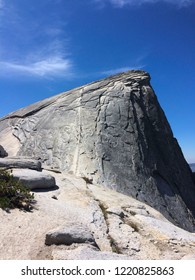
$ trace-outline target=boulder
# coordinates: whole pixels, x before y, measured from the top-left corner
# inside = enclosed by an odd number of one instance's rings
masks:
[[[54,177],[48,174],[44,174],[44,173],[33,170],[27,169],[13,169],[12,174],[15,179],[20,181],[22,183],[27,187],[32,190],[33,189],[46,189],[55,187],[56,184],[55,179]]]
[[[31,158],[14,157],[8,157],[4,158],[0,158],[0,167],[4,167],[9,169],[13,168],[17,168],[22,169],[22,168],[27,169],[31,169],[39,171],[41,171],[41,162],[37,160],[29,159]]]
[[[2,148],[4,147],[0,145],[0,158],[4,158],[4,157],[8,156],[8,155],[4,148]]]
[[[59,245],[61,244],[66,245],[70,245],[74,243],[91,243],[95,244],[95,240],[92,234],[86,226],[82,225],[69,225],[67,224],[63,227],[59,227],[55,229],[50,231],[46,234],[45,243],[47,245],[54,245],[52,244]]]

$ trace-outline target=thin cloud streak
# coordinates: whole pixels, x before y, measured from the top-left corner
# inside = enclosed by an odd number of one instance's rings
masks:
[[[104,71],[101,72],[101,75],[107,75],[107,76],[116,74],[129,71],[132,70],[139,70],[144,68],[145,66],[146,65],[141,65],[139,66],[132,66],[134,67],[130,66],[124,67],[113,69],[108,70]]]
[[[50,78],[55,77],[72,77],[74,71],[72,56],[70,52],[69,39],[66,35],[64,29],[64,22],[62,23],[58,20],[53,20],[51,23],[45,20],[38,18],[35,22],[30,16],[26,25],[24,24],[22,14],[15,2],[10,7],[11,10],[7,17],[4,11],[7,7],[4,4],[4,0],[0,0],[0,12],[2,12],[0,32],[5,35],[0,37],[0,77],[18,77],[22,76]],[[14,40],[15,40],[11,46],[9,45],[12,32]],[[40,23],[43,20],[44,24]]]
[[[9,72],[10,73],[18,75],[26,75],[43,77],[48,76],[55,76],[70,75],[72,67],[72,62],[68,59],[64,59],[60,57],[51,57],[46,59],[34,62],[29,62],[28,64],[24,64],[11,62],[0,62],[0,68],[2,73],[3,70],[4,74]]]
[[[97,3],[101,4],[102,6],[106,4],[106,3],[110,3],[114,6],[120,8],[121,8],[127,5],[132,6],[140,6],[144,4],[153,4],[161,2],[163,2],[167,3],[172,4],[179,7],[180,8],[190,6],[192,3],[193,5],[194,0],[93,0]]]
[[[64,59],[56,57],[52,57],[54,58],[50,58],[32,63],[27,64],[23,64],[11,62],[0,62],[0,67],[1,71],[4,71],[4,75],[7,72],[11,72],[20,75],[20,74],[24,75],[37,76],[41,77],[50,76],[54,76],[69,75],[71,74],[72,64],[70,60],[68,59]]]
[[[40,48],[31,49],[25,50],[27,54],[19,55],[17,51],[14,56],[6,59],[0,58],[0,75],[5,77],[5,74],[10,73],[15,76],[24,76],[47,77],[47,78],[51,77],[64,76],[69,77],[73,75],[73,62],[70,58],[70,52],[66,51],[64,46],[64,42],[57,39],[51,43],[44,45]]]

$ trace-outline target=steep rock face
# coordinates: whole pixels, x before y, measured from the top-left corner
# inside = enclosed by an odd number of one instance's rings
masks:
[[[43,165],[52,168],[74,173],[75,175],[88,178],[94,183],[103,185],[133,197],[148,204],[157,209],[171,221],[183,228],[193,231],[195,227],[194,221],[195,211],[195,188],[192,178],[192,173],[183,156],[177,141],[173,136],[171,129],[159,104],[156,96],[150,84],[150,77],[145,71],[130,71],[78,88],[34,104],[11,114],[0,120],[0,141],[11,156],[11,152],[21,156],[29,156],[42,161]],[[13,143],[18,139],[15,151],[10,145],[5,143],[5,134],[9,139],[8,143]]]
[[[7,154],[3,147],[0,145],[0,158],[3,158],[7,156]]]
[[[191,163],[193,164],[189,164],[190,168],[191,168],[192,172],[195,172],[195,163]]]

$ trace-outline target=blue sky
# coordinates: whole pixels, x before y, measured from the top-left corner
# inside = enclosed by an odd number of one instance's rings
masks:
[[[175,136],[178,140],[186,158],[190,162],[195,162],[195,130],[194,123],[195,117],[195,77],[195,0],[35,0],[31,1],[21,0],[0,0],[0,117],[8,113],[45,98],[115,73],[132,69],[142,69],[148,71],[152,78],[151,83],[165,112],[173,130]]]

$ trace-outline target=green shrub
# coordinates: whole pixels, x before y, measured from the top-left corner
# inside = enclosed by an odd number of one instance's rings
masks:
[[[32,205],[34,201],[34,194],[31,193],[29,189],[22,185],[19,181],[15,180],[11,174],[8,171],[0,170],[0,208],[7,210],[15,208],[19,208],[28,211],[32,210],[33,206]]]

